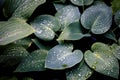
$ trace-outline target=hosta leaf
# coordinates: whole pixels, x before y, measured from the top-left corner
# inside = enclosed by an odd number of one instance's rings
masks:
[[[48,52],[45,50],[37,50],[33,52],[25,58],[24,58],[15,71],[16,72],[23,72],[36,71],[44,71],[45,70],[44,66],[45,60],[46,57]]]
[[[55,15],[58,19],[62,25],[61,29],[63,30],[64,28],[65,27],[69,25],[71,23],[79,21],[80,17],[80,13],[78,7],[76,7],[72,5],[67,5],[67,6],[59,10]]]
[[[110,29],[112,22],[112,9],[106,5],[107,4],[100,2],[102,3],[97,3],[90,7],[84,11],[81,17],[81,22],[84,28],[89,29],[93,32],[91,33],[98,34],[102,34],[106,32]]]
[[[78,40],[86,36],[86,37],[91,35],[87,34],[83,34],[80,27],[81,27],[79,22],[74,22],[76,23],[72,23],[68,26],[64,28],[64,29],[57,40],[59,41],[62,40]]]
[[[88,5],[92,4],[94,0],[70,0],[72,3],[79,6]]]
[[[118,10],[115,14],[115,15],[114,19],[116,24],[120,27],[120,10]]]
[[[24,21],[23,21],[19,19],[14,19],[4,22],[4,25],[2,22],[2,26],[0,22],[0,45],[5,45],[15,41],[22,38],[26,37],[31,34],[35,32],[35,30],[29,25]]]
[[[116,43],[117,40],[115,35],[113,31],[109,31],[103,35],[105,36],[105,37],[109,39],[114,40]]]
[[[114,14],[115,13],[119,10],[120,10],[120,0],[112,0],[111,4],[113,5],[111,6]]]
[[[68,80],[86,80],[87,79],[92,75],[93,71],[84,63],[80,63],[80,65],[78,65],[78,66],[74,68],[70,71],[66,73],[67,79]]]
[[[120,46],[116,44],[113,44],[111,47],[112,51],[116,58],[120,59]]]
[[[63,4],[59,4],[55,3],[53,4],[56,10],[58,11],[63,8],[67,6],[68,5]]]
[[[52,40],[55,36],[55,35],[54,31],[58,31],[60,29],[60,25],[57,19],[54,17],[50,15],[42,15],[40,16],[39,16],[32,21],[31,24],[33,27],[33,29],[34,27],[36,31],[35,34],[38,38],[45,40]]]
[[[6,0],[4,8],[4,13],[7,17],[8,16],[12,15],[13,17],[22,18],[26,19],[30,17],[35,9],[40,5],[46,2],[46,0],[20,0],[18,1],[14,0]]]
[[[101,47],[100,50],[96,50],[92,49],[92,51],[88,50],[86,51],[84,55],[86,63],[90,66],[88,67],[90,67],[96,71],[102,74],[113,77],[114,78],[118,78],[119,72],[119,65],[118,61],[114,56],[112,53],[112,51],[109,51],[107,48],[105,52],[105,48],[102,52],[102,48]],[[97,44],[99,43],[95,43],[92,45],[97,45],[98,46],[99,45],[101,46],[102,45],[104,49],[107,45],[100,44],[101,43]],[[97,47],[95,46],[93,46],[95,47]],[[97,49],[99,49],[98,47]]]
[[[2,65],[7,67],[9,66],[12,66],[20,62],[23,58],[29,54],[26,49],[19,45],[11,44],[5,46],[1,48],[0,49],[0,54],[1,52],[0,57],[0,63],[4,64]]]
[[[29,38],[25,38],[17,40],[14,42],[14,44],[21,45],[25,48],[26,48],[26,49],[30,47],[32,43],[32,40]]]
[[[61,44],[57,45],[51,49],[48,53],[48,55],[45,62],[45,67],[50,69],[59,70],[69,68],[73,66],[81,61],[83,57],[83,53],[79,50],[74,50],[76,51],[72,52],[72,46],[69,44]]]

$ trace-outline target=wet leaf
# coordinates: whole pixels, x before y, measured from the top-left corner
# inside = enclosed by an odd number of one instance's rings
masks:
[[[57,45],[51,49],[49,50],[48,55],[45,62],[45,67],[50,69],[59,70],[69,68],[75,65],[80,62],[83,58],[83,54],[80,50],[76,50],[73,52],[72,53],[73,47],[71,44],[60,44],[58,45]]]
[[[59,10],[58,11],[55,15],[58,19],[62,25],[61,28],[63,31],[64,27],[65,27],[74,22],[75,22],[79,21],[80,17],[80,13],[78,7],[76,7],[72,5],[67,5],[67,6]]]
[[[120,59],[120,46],[116,44],[112,44],[111,48],[113,53],[114,54],[116,58]]]
[[[35,34],[38,38],[48,41],[53,39],[55,36],[55,32],[59,30],[60,29],[60,25],[57,19],[54,17],[50,15],[41,15],[39,16],[32,21],[31,24],[36,31]]]
[[[110,29],[112,22],[112,9],[105,4],[106,3],[99,2],[98,4],[98,2],[92,6],[89,7],[89,8],[85,10],[81,16],[81,24],[82,24],[84,28],[89,29],[90,29],[92,33],[97,34],[102,34],[106,32]]]
[[[120,10],[118,10],[115,14],[115,15],[114,19],[116,24],[120,27]]]
[[[24,72],[37,71],[42,71],[46,70],[44,67],[45,59],[47,55],[48,52],[45,50],[37,50],[33,52],[25,58],[24,58],[15,71],[16,72]]]
[[[116,13],[119,9],[120,11],[120,0],[114,0],[111,2],[112,6],[111,6],[113,10],[113,13]]]
[[[25,57],[29,54],[27,50],[21,46],[20,45],[10,44],[5,46],[4,46],[0,48],[0,53],[1,51],[0,56],[0,63],[4,65],[1,66],[9,67],[7,66],[12,66],[17,64]]]
[[[61,33],[57,40],[59,41],[64,40],[78,40],[84,37],[89,37],[91,35],[87,34],[83,34],[81,30],[81,27],[79,22],[76,22],[72,23],[68,26],[64,28],[64,29]]]
[[[70,0],[72,3],[78,6],[88,5],[92,4],[94,0]]]
[[[19,19],[13,19],[8,21],[2,22],[2,25],[0,22],[0,45],[5,45],[20,39],[28,36],[35,32],[35,30],[29,25],[24,21],[23,21]]]
[[[77,67],[75,67],[71,70],[66,73],[67,79],[68,80],[86,80],[87,79],[92,75],[93,71],[84,63],[80,63]]]
[[[46,2],[46,0],[18,0],[20,1],[12,0],[7,0],[5,1],[4,12],[5,16],[7,16],[7,17],[12,15],[12,17],[19,18],[28,19],[32,14],[37,7],[42,4]]]
[[[91,49],[93,51],[87,50],[84,55],[86,63],[90,66],[89,67],[102,74],[113,77],[114,78],[118,78],[119,72],[119,65],[118,61],[114,56],[111,50],[107,48],[104,48],[108,46],[104,44],[103,46],[103,43],[94,43]],[[97,46],[98,48],[93,48]],[[99,51],[99,46],[100,46],[100,50]]]

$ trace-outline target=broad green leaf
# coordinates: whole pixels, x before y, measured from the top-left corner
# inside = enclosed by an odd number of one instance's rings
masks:
[[[95,4],[94,5],[89,7],[89,8],[85,10],[81,16],[81,24],[82,24],[84,28],[89,29],[90,29],[92,33],[97,34],[102,34],[106,32],[110,29],[112,22],[112,9],[105,4],[105,3],[100,2]]]
[[[61,28],[63,31],[64,27],[65,27],[74,22],[75,22],[79,21],[80,17],[80,13],[78,7],[76,7],[72,5],[67,5],[67,6],[57,11],[57,13],[55,15],[58,19],[62,25]]]
[[[44,67],[45,59],[47,55],[48,51],[44,50],[36,50],[34,51],[29,55],[25,58],[24,58],[15,71],[16,72],[24,72],[37,71],[42,71],[46,70]]]
[[[57,19],[54,17],[50,15],[41,15],[39,16],[32,21],[31,24],[36,31],[35,34],[38,38],[45,40],[52,40],[55,36],[55,32],[59,30],[60,29],[60,25]]]
[[[68,26],[64,28],[64,29],[61,33],[57,40],[59,41],[64,40],[78,40],[84,37],[87,37],[91,35],[87,34],[83,34],[80,27],[81,27],[79,22],[76,22],[72,23]]]
[[[116,58],[120,59],[120,46],[116,44],[112,44],[111,48],[113,53],[114,54]]]
[[[116,36],[113,31],[109,31],[103,35],[105,36],[105,37],[109,39],[114,40],[116,43],[117,41]]]
[[[111,6],[114,14],[115,13],[119,10],[120,10],[120,0],[114,0],[110,3],[113,5]]]
[[[15,77],[14,77],[2,76],[4,77],[0,77],[0,80],[19,80]]]
[[[51,49],[49,50],[45,63],[45,68],[47,68],[55,70],[59,70],[69,68],[75,65],[80,62],[83,58],[83,54],[80,50],[76,50],[72,52],[73,48],[74,47],[69,44],[60,44],[58,45],[57,45]]]
[[[114,19],[116,24],[120,27],[120,10],[118,10],[115,14],[115,15]]]
[[[85,80],[89,78],[91,76],[93,72],[85,63],[81,63],[76,67],[75,67],[70,71],[66,73],[67,79],[68,80]]]
[[[118,78],[119,72],[119,65],[118,61],[114,56],[112,52],[113,51],[107,50],[109,49],[104,47],[106,47],[108,46],[104,44],[104,46],[102,42],[101,44],[99,43],[94,43],[92,47],[92,51],[88,50],[85,52],[84,57],[86,62],[89,66],[91,68],[100,73],[114,78]],[[99,48],[97,48],[96,49],[96,45],[98,47],[100,45],[100,51]],[[106,48],[104,49],[102,48]]]
[[[24,21],[19,19],[14,19],[4,22],[4,25],[2,22],[2,26],[0,22],[0,45],[5,45],[15,41],[22,38],[26,37],[35,32],[35,30],[29,25]]]
[[[19,18],[28,19],[32,14],[37,7],[42,4],[46,2],[46,0],[18,0],[20,1],[16,0],[6,0],[4,8],[4,13],[7,17],[8,16],[12,15],[12,17]]]
[[[30,47],[32,43],[32,40],[29,38],[22,38],[24,39],[15,40],[17,41],[13,42],[14,44],[21,45],[25,48],[26,48],[26,49]]]
[[[72,3],[78,6],[88,5],[92,4],[94,0],[70,0]]]
[[[9,67],[7,66],[12,66],[18,63],[25,57],[29,54],[27,50],[21,46],[20,45],[10,44],[5,46],[4,46],[0,48],[0,63],[4,65],[3,66]]]

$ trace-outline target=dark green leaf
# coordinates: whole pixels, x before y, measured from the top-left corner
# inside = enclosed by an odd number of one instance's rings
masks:
[[[93,71],[84,63],[80,63],[78,66],[73,68],[73,69],[66,73],[67,79],[68,80],[86,80],[87,79],[92,75]]]
[[[107,45],[104,44],[103,46],[103,43],[96,43],[98,42],[94,43],[91,49],[92,49],[92,51],[88,50],[86,51],[84,55],[86,63],[88,64],[90,68],[94,69],[96,71],[105,75],[110,76],[114,78],[118,78],[119,72],[119,65],[118,61],[114,56],[111,50],[107,48],[106,49]],[[100,45],[100,50],[99,48]]]
[[[113,13],[116,13],[119,9],[120,11],[120,0],[114,0],[111,2],[112,6],[111,6],[113,10]]]
[[[84,37],[91,36],[88,34],[83,34],[80,27],[81,27],[79,22],[76,22],[72,23],[68,26],[64,28],[64,29],[61,33],[58,39],[57,38],[58,41],[65,40],[78,40]]]
[[[12,66],[18,63],[25,57],[29,54],[26,50],[26,49],[19,45],[11,44],[4,46],[0,48],[0,53],[1,51],[0,58],[0,63],[4,64],[2,65],[7,67],[9,66]]]
[[[33,27],[33,29],[34,27],[36,31],[35,34],[36,36],[41,39],[45,40],[49,41],[47,40],[52,40],[55,36],[55,32],[53,31],[58,31],[60,29],[60,25],[57,19],[54,17],[50,15],[41,15],[39,16],[32,21],[31,24]]]
[[[73,52],[72,53],[73,46],[70,44],[61,44],[57,45],[51,49],[48,53],[48,55],[45,62],[45,67],[51,69],[57,70],[58,69],[59,70],[69,68],[75,65],[80,62],[83,58],[83,54],[80,50],[76,50]]]
[[[94,0],[70,0],[72,3],[79,6],[88,5],[92,4]]]
[[[12,17],[18,18],[22,18],[27,19],[31,16],[35,9],[40,5],[46,2],[46,0],[6,0],[4,8],[4,14],[7,16],[11,16],[12,14]]]
[[[109,7],[104,3],[100,2],[96,2],[96,4],[93,4],[95,5],[89,7],[89,8],[84,11],[81,17],[81,22],[84,28],[89,29],[93,32],[91,33],[98,34],[102,34],[106,32],[110,29],[112,22],[112,9]]]
[[[12,19],[12,20],[4,22],[2,22],[2,25],[0,22],[0,45],[5,45],[15,41],[22,38],[26,37],[35,32],[35,30],[29,25],[24,21],[19,19]]]
[[[42,71],[46,70],[44,67],[45,59],[47,55],[48,52],[45,50],[37,50],[33,52],[25,58],[24,58],[15,71],[16,72],[24,72],[37,71]]]

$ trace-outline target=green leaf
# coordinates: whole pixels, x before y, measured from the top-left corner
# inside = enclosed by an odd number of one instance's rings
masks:
[[[112,44],[111,48],[113,53],[114,54],[116,58],[120,59],[120,46],[116,44]]]
[[[61,33],[57,40],[59,41],[64,40],[78,40],[84,37],[87,37],[91,35],[87,34],[83,34],[80,27],[81,27],[79,22],[76,22],[72,23],[68,26],[64,28],[64,29]]]
[[[120,37],[118,40],[118,44],[120,45]]]
[[[44,67],[45,59],[47,55],[48,51],[44,50],[37,50],[33,52],[25,58],[24,58],[15,71],[16,72],[24,72],[37,71],[42,71],[46,70]]]
[[[116,43],[117,41],[116,36],[113,31],[109,31],[103,35],[105,36],[105,37],[109,39],[114,40]]]
[[[4,13],[6,17],[7,15],[7,17],[12,15],[12,17],[19,18],[28,19],[32,14],[37,7],[42,4],[46,2],[46,0],[18,0],[20,1],[12,0],[6,0],[4,8]]]
[[[118,10],[115,14],[115,15],[114,19],[116,24],[120,27],[120,10]]]
[[[98,34],[102,34],[106,32],[110,29],[112,22],[112,9],[105,4],[106,3],[98,2],[97,4],[97,1],[95,5],[94,3],[94,5],[89,7],[89,8],[84,11],[81,17],[81,24],[82,24],[84,28],[89,29],[93,32],[91,33]]]
[[[108,46],[104,44],[103,46],[103,43],[97,43],[97,42],[92,45],[95,45],[91,47],[92,51],[88,50],[86,51],[84,55],[86,63],[90,66],[89,67],[102,74],[113,77],[114,78],[118,78],[119,72],[119,65],[118,61],[114,56],[111,50],[108,50],[108,48],[104,48]],[[100,45],[100,49],[98,48]]]
[[[114,0],[111,2],[112,6],[111,6],[113,10],[113,13],[116,13],[119,9],[120,11],[120,0]]]
[[[76,7],[72,5],[67,5],[67,6],[59,10],[58,11],[55,15],[58,19],[62,25],[61,28],[63,31],[64,27],[65,27],[74,22],[75,22],[79,21],[80,17],[80,13],[78,7]]]
[[[0,45],[5,45],[15,41],[22,38],[26,37],[35,32],[35,30],[29,25],[24,21],[19,19],[14,19],[4,22],[2,22],[2,25],[0,22]]]
[[[54,2],[61,3],[59,2],[65,3],[67,1],[65,0],[53,0]]]
[[[7,66],[12,66],[18,63],[25,57],[29,54],[27,50],[21,46],[20,45],[10,44],[5,46],[4,46],[0,48],[0,53],[1,51],[0,58],[0,63],[4,65],[1,66],[9,67]]]
[[[63,8],[67,6],[68,5],[62,4],[55,3],[53,4],[56,10],[58,11]]]
[[[88,5],[92,4],[94,0],[70,0],[72,3],[78,6]]]
[[[93,71],[84,63],[80,63],[77,67],[75,67],[71,70],[66,73],[67,79],[68,80],[86,80],[87,79],[92,75]]]
[[[32,42],[32,40],[31,39],[26,37],[26,38],[21,39],[17,40],[14,42],[13,43],[18,45],[22,45],[23,47],[27,49],[28,48],[31,46]]]
[[[60,25],[57,19],[54,17],[50,15],[41,15],[39,16],[32,21],[31,24],[33,27],[33,29],[34,27],[36,31],[35,34],[38,38],[48,41],[53,39],[55,37],[55,33],[54,32],[58,31],[60,29]]]
[[[80,50],[76,50],[73,52],[72,53],[73,47],[71,44],[60,44],[58,45],[57,45],[51,49],[49,50],[45,63],[45,67],[50,69],[59,70],[69,68],[75,65],[80,62],[83,58],[83,54]]]

